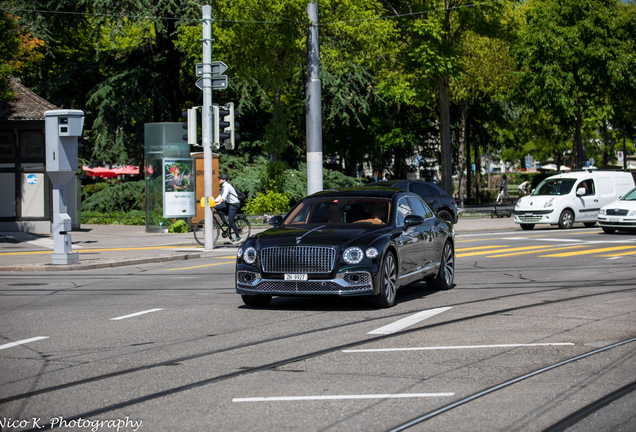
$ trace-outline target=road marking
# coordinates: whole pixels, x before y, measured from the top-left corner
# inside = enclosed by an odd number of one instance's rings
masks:
[[[563,247],[553,246],[547,249],[543,249],[526,251],[507,254],[493,255],[486,256],[486,258],[501,257],[509,257],[519,255],[535,253],[542,252],[560,250],[584,247],[584,245],[577,245],[573,246]]]
[[[97,249],[82,249],[79,253],[105,252],[110,251],[126,251],[143,250],[172,249],[176,248],[173,246],[158,246],[154,247],[147,247],[125,248],[119,248]],[[32,252],[18,252],[4,253],[0,253],[0,256],[29,255],[38,254],[51,254],[53,251],[34,251]]]
[[[112,318],[109,320],[121,320],[129,318],[134,317],[153,312],[164,310],[165,309],[159,308],[155,309],[152,309],[135,313],[123,316]]]
[[[486,345],[464,346],[449,346],[427,347],[397,348],[371,349],[343,350],[342,352],[347,353],[374,352],[384,352],[407,351],[439,350],[475,349],[492,348],[504,348],[527,347],[550,346],[572,346],[576,344],[572,343],[536,343],[534,344],[504,344]]]
[[[619,246],[621,247],[616,247],[596,249],[592,249],[580,251],[576,251],[558,254],[546,255],[539,256],[541,257],[565,257],[581,255],[597,253],[608,252],[629,249],[634,249],[634,246]]]
[[[511,247],[507,245],[491,245],[489,246],[485,246],[470,248],[460,248],[456,249],[456,253],[459,252],[488,249],[496,248]]]
[[[199,268],[211,266],[221,265],[228,264],[233,264],[237,261],[229,261],[227,262],[217,263],[202,265],[195,266],[183,268],[168,269],[168,271],[183,270],[185,270]]]
[[[34,337],[27,339],[13,342],[1,345],[0,346],[0,350],[5,349],[24,344],[37,341],[40,340],[50,338],[48,337]]]
[[[402,398],[418,398],[441,397],[447,397],[454,396],[455,393],[409,393],[405,394],[385,394],[345,395],[336,395],[314,396],[296,396],[274,397],[263,397],[241,398],[233,398],[231,402],[261,402],[284,401],[300,401],[323,400],[336,400],[359,399],[379,399]]]
[[[538,238],[534,239],[534,238],[532,240],[540,241],[544,241],[565,242],[581,242],[584,240],[574,239],[567,239],[547,238]],[[510,240],[530,240],[529,238],[523,237],[517,237],[513,238],[510,238]]]
[[[443,307],[434,309],[423,311],[395,322],[372,331],[366,334],[391,334],[429,318],[452,308],[453,307]]]
[[[628,248],[628,250],[624,250],[619,253],[614,254],[610,254],[602,255],[600,256],[607,257],[619,257],[630,254],[634,252],[636,252],[636,249],[629,250]]]
[[[484,255],[492,253],[498,253],[509,252],[522,251],[526,250],[543,248],[546,246],[529,246],[516,248],[504,249],[492,250],[476,252],[455,254],[457,258],[462,257],[474,256],[479,255]]]

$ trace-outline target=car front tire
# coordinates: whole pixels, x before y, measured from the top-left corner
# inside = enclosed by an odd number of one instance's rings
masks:
[[[445,210],[441,210],[438,212],[438,216],[442,219],[448,222],[453,223],[453,218],[451,214],[447,211]]]
[[[611,234],[615,233],[616,230],[612,228],[604,228],[606,227],[602,228],[605,233],[607,234]]]
[[[454,249],[450,241],[447,241],[444,247],[440,263],[440,268],[437,275],[431,278],[425,279],[428,287],[435,290],[448,290],[452,288],[454,280],[454,268],[455,258]]]
[[[383,308],[388,308],[394,306],[397,288],[397,266],[394,254],[391,252],[387,252],[383,260],[380,278],[380,285],[379,294],[372,296],[372,302],[376,307]]]
[[[560,215],[558,224],[559,228],[564,229],[569,229],[573,227],[574,220],[574,216],[572,212],[569,210],[564,210],[561,215]]]
[[[522,230],[532,230],[534,228],[535,224],[520,224]]]

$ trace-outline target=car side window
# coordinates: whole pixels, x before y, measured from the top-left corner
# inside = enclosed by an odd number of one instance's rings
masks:
[[[409,201],[415,214],[423,217],[425,220],[433,217],[433,213],[426,204],[420,199],[413,197],[409,197]]]
[[[396,226],[403,226],[406,216],[414,213],[406,197],[401,197],[398,202],[397,213],[397,217]]]
[[[419,183],[411,183],[412,191],[413,192],[421,196],[426,197],[434,195],[433,191],[432,191],[427,185]]]
[[[408,184],[406,183],[398,183],[391,186],[393,187],[405,190],[405,191],[408,190]]]
[[[584,193],[584,196],[591,195],[595,195],[595,191],[594,182],[592,179],[588,179],[583,181],[578,184],[576,189],[577,191],[579,188],[583,188],[587,191]]]

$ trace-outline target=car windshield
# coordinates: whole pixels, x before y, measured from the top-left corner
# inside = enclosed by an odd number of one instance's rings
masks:
[[[636,201],[636,188],[634,188],[622,197],[621,200],[628,201]]]
[[[575,179],[568,179],[564,178],[562,179],[547,179],[541,182],[535,190],[532,195],[534,196],[541,195],[565,195],[569,194],[572,188],[576,181]]]
[[[347,197],[334,197],[326,198],[318,197],[304,200],[287,215],[283,222],[283,226],[313,225],[342,224],[386,225],[390,212],[390,200],[377,198]]]

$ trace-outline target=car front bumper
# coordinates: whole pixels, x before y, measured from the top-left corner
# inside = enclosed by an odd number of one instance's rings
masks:
[[[275,295],[279,296],[290,295],[326,295],[353,296],[374,294],[373,278],[370,273],[362,271],[339,273],[332,279],[311,279],[304,281],[286,281],[282,279],[268,279],[262,278],[260,273],[248,270],[236,270],[236,292],[245,295]]]

